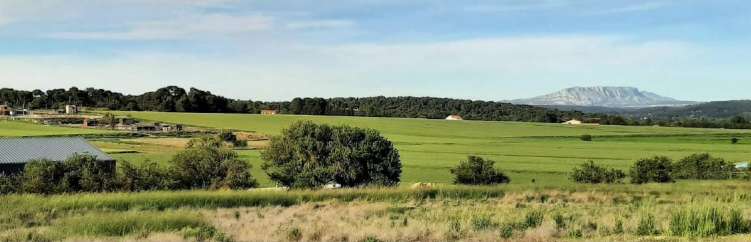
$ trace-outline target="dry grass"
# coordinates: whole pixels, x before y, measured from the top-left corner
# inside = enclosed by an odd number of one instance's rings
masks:
[[[751,204],[740,201],[719,201],[715,198],[700,199],[685,195],[629,194],[602,192],[571,192],[552,191],[508,193],[505,197],[480,200],[447,199],[413,202],[340,202],[336,201],[309,203],[287,207],[264,207],[221,209],[206,213],[215,227],[238,241],[370,241],[443,241],[562,241],[572,240],[595,241],[682,241],[690,238],[668,237],[670,216],[677,209],[698,206],[709,206],[721,208],[733,207],[742,211],[747,221],[751,212]],[[653,215],[656,220],[656,228],[660,233],[653,236],[637,236],[639,223],[647,215]],[[700,241],[749,241],[751,236],[746,234],[723,237],[705,237]],[[536,213],[543,214],[542,222],[538,225],[527,218]],[[509,229],[513,232],[504,236],[504,231]]]

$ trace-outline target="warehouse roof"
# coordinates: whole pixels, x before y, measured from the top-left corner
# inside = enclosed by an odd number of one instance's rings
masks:
[[[95,156],[97,160],[106,161],[115,160],[105,153],[90,144],[82,138],[76,137],[63,137],[59,138],[4,138],[0,139],[0,164],[25,163],[32,160],[44,159],[54,161],[63,161],[77,154],[86,154]]]

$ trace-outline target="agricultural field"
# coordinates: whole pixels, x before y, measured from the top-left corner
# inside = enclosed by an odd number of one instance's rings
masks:
[[[33,124],[33,123],[17,121],[11,121],[0,119],[0,137],[16,137],[39,136],[54,136],[77,135],[83,135],[102,134],[111,133],[111,131],[103,130],[72,128],[53,126]]]
[[[751,156],[751,132],[740,130],[608,126],[570,126],[555,124],[380,118],[223,114],[203,114],[123,112],[118,114],[143,119],[214,129],[231,129],[255,134],[259,137],[276,135],[291,123],[300,120],[374,128],[394,142],[402,157],[403,168],[402,185],[398,188],[373,188],[312,191],[302,190],[285,191],[276,188],[259,167],[263,140],[237,152],[253,166],[252,173],[263,188],[246,191],[160,191],[156,192],[44,195],[0,195],[0,241],[579,241],[680,241],[689,240],[712,241],[751,241],[751,182],[746,180],[708,181],[681,180],[674,183],[635,185],[628,184],[594,185],[575,184],[567,178],[571,169],[589,159],[610,167],[626,170],[636,159],[656,155],[665,155],[675,159],[694,153],[704,152],[733,161],[748,160]],[[127,137],[105,135],[109,131],[49,127],[25,123],[7,122],[0,125],[0,137],[85,134],[93,144],[117,159],[136,163],[151,160],[164,164],[185,145],[189,138],[173,137]],[[495,186],[453,186],[449,170],[468,155],[477,155],[497,161],[496,166],[511,176],[512,184]],[[595,137],[590,143],[579,139],[584,133]],[[739,144],[730,144],[733,137],[740,138]]]
[[[497,161],[496,166],[507,172],[514,184],[528,184],[549,185],[570,183],[566,174],[575,166],[589,160],[614,168],[627,169],[635,159],[658,155],[662,155],[677,159],[691,154],[704,152],[733,161],[751,160],[751,132],[743,130],[703,129],[659,127],[601,126],[571,126],[555,124],[506,122],[463,121],[387,118],[281,115],[268,116],[244,114],[210,114],[142,112],[121,112],[117,115],[127,115],[135,118],[219,129],[231,129],[267,135],[275,135],[294,121],[305,120],[330,124],[343,124],[375,129],[394,142],[402,157],[403,170],[402,181],[404,185],[420,182],[437,183],[449,183],[453,180],[448,170],[469,155],[476,155]],[[166,147],[156,148],[157,152],[114,155],[119,158],[138,161],[143,159],[164,160],[166,152],[177,152]],[[255,166],[253,173],[266,187],[271,185],[260,170],[259,150],[241,150],[240,154]],[[582,142],[579,137],[584,134],[594,135],[594,142]],[[98,142],[101,147],[117,147],[123,144]],[[741,138],[739,144],[730,144],[731,137]],[[145,148],[132,149],[148,149],[147,145],[140,145]]]

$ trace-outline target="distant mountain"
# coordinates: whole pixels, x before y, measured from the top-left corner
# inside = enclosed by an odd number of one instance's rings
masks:
[[[605,87],[599,86],[597,87],[577,87],[569,88],[553,93],[527,99],[522,99],[512,100],[511,103],[541,106],[576,106],[616,108],[636,108],[666,106],[683,106],[697,103],[695,102],[677,100],[673,98],[661,96],[651,92],[643,91],[633,87]]]

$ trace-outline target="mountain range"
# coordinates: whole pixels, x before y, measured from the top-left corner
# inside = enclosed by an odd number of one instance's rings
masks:
[[[598,86],[594,87],[574,87],[565,89],[552,93],[531,98],[511,100],[510,102],[516,104],[522,104],[540,106],[572,106],[595,107],[618,108],[638,108],[653,107],[676,106],[683,106],[698,103],[690,101],[683,101],[668,97],[663,96],[647,91],[643,91],[633,87],[617,87]]]

